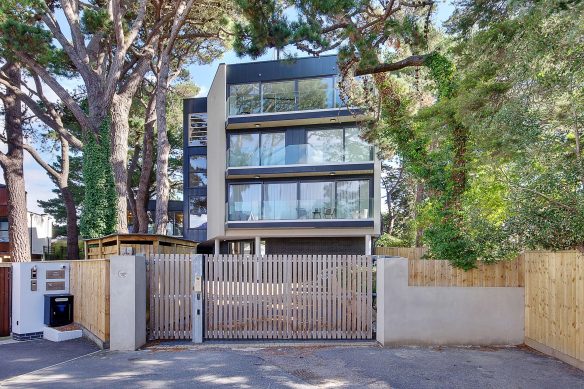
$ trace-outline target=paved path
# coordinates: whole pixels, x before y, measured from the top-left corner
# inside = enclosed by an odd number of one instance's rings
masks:
[[[10,388],[75,388],[82,387],[101,388],[124,387],[164,388],[171,387],[224,388],[229,387],[252,388],[372,387],[377,388],[486,388],[584,388],[584,373],[557,360],[523,348],[408,348],[386,349],[374,346],[355,346],[255,347],[258,345],[238,346],[206,346],[192,347],[187,345],[170,347],[155,346],[138,352],[100,352],[63,364],[20,376],[3,382],[3,386]]]
[[[0,381],[15,376],[30,372],[76,358],[99,350],[95,344],[85,339],[81,338],[65,342],[60,342],[56,343],[45,340],[21,341],[4,341],[0,342]]]

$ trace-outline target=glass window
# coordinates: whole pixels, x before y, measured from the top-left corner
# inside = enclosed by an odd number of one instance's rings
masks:
[[[207,224],[207,198],[204,196],[192,196],[189,200],[189,228],[196,229],[202,228],[206,228]]]
[[[261,217],[261,184],[233,184],[229,186],[228,201],[228,221],[250,221],[259,220]]]
[[[207,185],[207,160],[205,156],[194,155],[190,157],[189,174],[189,187],[203,187]]]
[[[236,134],[230,135],[229,148],[229,166],[233,167],[246,166],[260,166],[259,139],[259,134],[255,133],[256,134]]]
[[[337,217],[341,219],[360,219],[369,218],[371,213],[369,195],[369,180],[356,180],[354,181],[341,181],[337,182],[336,192],[337,212]]]
[[[263,220],[292,220],[297,218],[297,183],[271,183],[263,185]]]
[[[298,91],[299,95],[298,102],[298,110],[324,109],[333,108],[333,77],[325,77],[327,78],[303,79],[298,81]]]
[[[0,218],[0,242],[9,242],[8,225],[8,219],[6,218]]]
[[[207,114],[190,114],[189,117],[189,131],[188,142],[189,146],[207,146]]]
[[[264,166],[283,165],[286,161],[286,147],[285,132],[276,132],[274,133],[267,133],[261,134],[261,165]]]
[[[330,130],[326,130],[313,130],[307,131],[307,163],[312,164],[319,164],[333,162],[343,162],[343,129],[334,129]]]
[[[360,137],[360,132],[359,128],[345,128],[345,162],[354,162],[371,161],[371,146],[365,141]]]
[[[318,219],[323,218],[328,215],[335,215],[334,202],[334,182],[300,182],[300,198],[298,210],[298,219]]]
[[[295,93],[295,81],[284,81],[282,82],[278,82],[262,83],[262,98],[263,112],[283,112],[296,110]]]
[[[232,85],[230,86],[229,107],[229,115],[246,115],[258,113],[261,111],[260,100],[260,90],[259,83],[254,83],[252,84],[246,84]]]

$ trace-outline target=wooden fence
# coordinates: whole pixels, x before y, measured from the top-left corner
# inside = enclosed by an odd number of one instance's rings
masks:
[[[578,251],[544,252],[525,252],[526,281],[525,286],[525,340],[526,344],[545,353],[550,354],[584,370],[584,255]]]
[[[427,252],[427,247],[375,247],[375,255],[396,256],[406,258],[412,260],[417,260],[421,259]]]
[[[325,256],[287,255],[249,256],[220,255],[207,257],[204,264],[205,278],[205,337],[212,339],[370,339],[372,335],[372,262],[370,256],[345,256],[337,255]]]
[[[70,292],[74,297],[74,321],[87,329],[102,341],[106,342],[109,341],[110,322],[110,309],[109,260],[92,260],[70,261]]]
[[[473,287],[524,287],[524,259],[522,254],[512,261],[498,261],[494,263],[478,263],[476,268],[467,271],[454,267],[446,260],[431,260],[421,259],[426,252],[426,248],[415,247],[411,248],[403,247],[382,247],[376,249],[377,253],[381,252],[385,255],[397,256],[408,258],[408,286],[415,286]]]
[[[183,239],[164,235],[146,234],[115,234],[85,241],[85,259],[108,258],[113,255],[136,255],[141,254],[146,256],[160,254],[191,254],[196,252],[197,243]]]
[[[149,313],[149,331],[148,336],[150,340],[161,339],[190,339],[192,326],[191,313],[192,309],[191,298],[191,262],[191,255],[169,254],[167,255],[152,255],[147,258],[148,268],[147,275],[148,279]]]
[[[11,327],[11,268],[9,263],[0,263],[0,336],[6,336],[10,335]]]

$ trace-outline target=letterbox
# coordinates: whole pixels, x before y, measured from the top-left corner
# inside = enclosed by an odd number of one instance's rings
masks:
[[[50,327],[55,327],[67,325],[73,323],[73,306],[74,296],[69,294],[60,294],[56,295],[44,295],[44,324]]]

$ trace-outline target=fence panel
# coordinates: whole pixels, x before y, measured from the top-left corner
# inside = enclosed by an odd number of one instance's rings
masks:
[[[0,263],[0,336],[9,336],[11,329],[11,268],[9,263]]]
[[[74,321],[80,324],[104,342],[109,340],[110,322],[109,312],[110,304],[109,267],[109,260],[100,260],[70,261],[70,291],[74,296]]]
[[[514,261],[498,261],[494,263],[478,263],[476,268],[467,271],[454,267],[446,260],[429,260],[421,259],[428,249],[421,247],[378,247],[375,252],[379,255],[397,256],[409,259],[408,266],[408,286],[415,286],[473,287],[524,287],[524,255],[520,254]]]
[[[213,339],[372,339],[372,261],[370,256],[342,256],[338,255],[320,256],[284,255],[254,256],[215,255],[205,257],[205,338]]]
[[[149,302],[149,340],[162,339],[191,339],[192,335],[191,270],[192,259],[190,254],[167,254],[165,255],[152,255],[146,258],[148,265],[147,270]]]
[[[545,252],[541,251],[531,251],[525,253],[525,338],[526,344],[541,351],[555,356],[584,370],[584,256],[581,252],[575,251]]]

